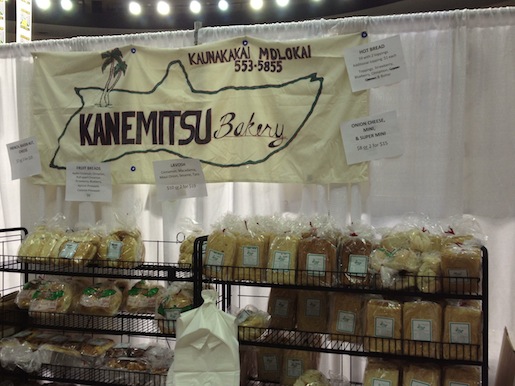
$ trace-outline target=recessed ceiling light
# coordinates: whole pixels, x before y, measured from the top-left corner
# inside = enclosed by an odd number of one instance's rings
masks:
[[[289,4],[289,0],[276,0],[277,5],[281,7],[284,7],[288,5]]]
[[[250,6],[255,10],[260,10],[263,6],[263,0],[250,0]]]
[[[37,7],[43,10],[47,10],[51,7],[51,3],[50,0],[36,0],[36,3]]]
[[[134,15],[138,15],[141,14],[142,9],[140,4],[139,3],[135,1],[131,1],[129,4],[129,12]]]
[[[170,14],[171,9],[169,3],[161,0],[160,2],[159,0],[156,6],[157,12],[162,15],[166,15]]]
[[[71,0],[61,0],[60,5],[61,3],[61,8],[66,11],[68,11],[72,10],[73,6],[73,4]]]
[[[201,12],[201,8],[202,8],[201,4],[199,1],[193,0],[190,4],[190,11],[195,14],[197,14]]]
[[[218,6],[220,10],[225,11],[229,8],[229,5],[227,1],[225,0],[221,0],[218,2]]]

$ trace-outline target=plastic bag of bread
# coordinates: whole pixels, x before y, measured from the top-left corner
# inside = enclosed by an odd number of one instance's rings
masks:
[[[467,215],[456,215],[443,220],[442,223],[443,234],[442,241],[442,247],[444,247],[448,244],[464,243],[473,244],[480,246],[485,245],[488,238],[483,231],[480,224],[473,216]]]
[[[473,366],[463,366],[458,365],[454,366],[445,366],[443,369],[443,386],[480,386],[481,382],[481,371],[479,367]]]
[[[370,276],[368,271],[370,254],[371,254],[375,244],[375,240],[374,231],[372,227],[362,224],[353,224],[347,228],[340,238],[338,244],[338,254],[340,273],[339,282],[345,285],[367,286],[370,280]]]
[[[110,348],[114,346],[115,342],[111,339],[106,337],[99,336],[95,336],[85,341],[81,348],[81,354],[83,358],[93,365],[100,365],[106,353]]]
[[[87,363],[82,358],[80,347],[69,347],[66,343],[69,339],[69,335],[60,334],[56,334],[44,343],[41,344],[38,349],[43,364],[55,364],[79,367],[83,366]]]
[[[412,301],[403,303],[403,330],[404,354],[411,356],[419,356],[435,358],[440,358],[440,345],[442,334],[442,308],[440,304],[429,301]]]
[[[154,313],[157,305],[165,293],[165,289],[162,285],[144,280],[140,280],[129,289],[125,305],[125,311],[132,313]]]
[[[258,339],[266,330],[270,323],[270,316],[267,312],[257,309],[255,306],[247,305],[236,314],[236,319],[235,321],[238,326],[238,338],[241,340],[253,341]]]
[[[268,260],[269,237],[264,231],[260,224],[253,221],[244,221],[245,229],[241,229],[237,234],[237,247],[235,259],[235,266],[233,274],[234,280],[241,281],[247,280],[253,282],[265,282],[266,278],[266,268]]]
[[[300,239],[298,247],[297,271],[297,285],[321,286],[325,286],[329,287],[336,283],[337,269],[337,242],[334,238],[324,235],[319,229],[316,233]]]
[[[298,291],[292,289],[274,288],[271,289],[268,302],[267,311],[271,318],[269,327],[279,329],[293,330],[295,327],[295,322],[297,298]]]
[[[443,291],[447,293],[470,294],[477,294],[479,291],[479,284],[481,275],[482,257],[482,252],[479,246],[473,242],[448,244],[442,249],[441,256],[441,265],[443,277]]]
[[[320,371],[315,369],[308,369],[295,381],[294,386],[330,386],[330,382],[328,378]]]
[[[330,335],[330,340],[343,341],[360,344],[362,343],[363,329],[364,300],[361,294],[346,293],[340,292],[329,292],[329,303],[328,308],[329,312],[327,329]]]
[[[279,383],[281,378],[283,359],[284,350],[282,349],[262,346],[257,348],[256,352],[257,362],[257,377],[258,379],[270,382]]]
[[[86,266],[94,261],[96,257],[101,238],[95,231],[87,229],[80,230],[66,233],[62,236],[62,244],[58,255],[59,263],[82,266]]]
[[[398,354],[402,352],[401,337],[402,339],[402,305],[399,301],[378,299],[369,299],[366,304],[365,331],[365,349],[371,352],[375,352],[394,353]]]
[[[377,248],[370,254],[370,272],[374,273],[375,285],[381,288],[400,290],[416,286],[415,275],[418,271],[421,264],[420,255],[409,249],[396,249],[390,250],[383,248]]]
[[[441,257],[440,251],[432,251],[430,252],[425,252],[421,254],[421,259],[422,263],[417,274],[416,281],[417,289],[422,292],[427,293],[437,293],[441,291],[442,284]]]
[[[60,314],[64,314],[72,311],[74,307],[74,300],[76,300],[77,289],[71,281],[65,280],[47,280],[42,283],[33,295],[29,305],[29,316],[34,317],[40,317],[44,316],[43,313],[50,313],[55,315]]]
[[[300,290],[297,295],[296,318],[295,317],[297,330],[309,332],[315,332],[324,333],[326,332],[328,316],[328,292],[324,291],[316,291]]]
[[[86,315],[113,316],[117,314],[122,304],[123,296],[122,292],[115,284],[114,280],[105,280],[85,287],[82,291],[79,302],[78,312]]]
[[[482,337],[482,312],[478,303],[474,301],[459,301],[447,305],[444,310],[444,329],[442,343],[443,341],[443,353],[444,359],[467,360],[477,361],[482,359],[481,351]]]
[[[389,362],[385,361],[379,359],[369,358],[366,365],[364,373],[364,377],[363,386],[375,386],[383,384],[390,386],[401,386],[400,368],[394,363]]]
[[[24,284],[21,290],[17,293],[15,301],[16,305],[21,309],[29,309],[30,301],[36,291],[43,283],[44,279],[40,277],[30,280]]]
[[[119,229],[103,235],[100,241],[97,256],[97,261],[99,266],[103,267],[132,268],[137,266],[144,262],[145,256],[145,247],[139,229]]]
[[[439,367],[435,365],[425,365],[421,364],[417,365],[413,364],[409,364],[408,366],[403,369],[403,386],[424,385],[441,385],[441,372]]]
[[[303,373],[309,369],[318,369],[319,353],[308,351],[292,350],[288,349],[283,352],[283,362],[282,373],[280,379],[280,385],[294,385],[296,381]]]
[[[165,334],[174,334],[176,330],[175,331],[176,322],[182,312],[187,311],[193,308],[194,298],[193,283],[187,282],[173,282],[166,290],[165,294],[157,304],[155,316],[159,330]]]
[[[284,234],[276,235],[271,239],[268,256],[267,271],[267,282],[275,284],[288,284],[292,285],[296,284],[296,278],[297,260],[299,243],[300,237],[291,233],[286,233]]]
[[[18,252],[18,258],[20,262],[45,263],[51,263],[53,258],[57,258],[63,242],[62,236],[66,230],[65,217],[61,214],[56,214],[54,217],[48,220],[44,220],[35,226],[34,231],[28,234],[21,243]]]
[[[179,248],[179,255],[178,262],[180,266],[184,268],[188,268],[192,267],[193,261],[194,245],[195,239],[205,234],[205,232],[200,225],[191,219],[187,218],[182,220],[180,226],[185,237]]]
[[[233,267],[237,246],[237,239],[235,234],[231,230],[223,228],[224,229],[215,229],[208,235],[206,249],[203,274],[207,277],[225,280],[232,280],[232,265]]]

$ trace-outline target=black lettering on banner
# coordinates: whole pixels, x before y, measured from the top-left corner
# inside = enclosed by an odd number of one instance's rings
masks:
[[[128,135],[130,130],[132,130],[132,124],[128,122],[130,118],[134,118],[136,114],[133,110],[128,112],[122,112],[121,132],[122,134],[122,144],[125,145],[130,144],[134,144],[134,138],[129,138]]]

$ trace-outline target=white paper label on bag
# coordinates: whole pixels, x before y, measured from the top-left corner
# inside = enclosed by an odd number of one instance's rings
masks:
[[[65,197],[66,201],[102,202],[112,202],[112,182],[110,165],[107,163],[68,163],[66,170],[66,188]]]
[[[263,359],[264,367],[266,371],[270,371],[272,372],[279,371],[278,360],[277,356],[273,355],[263,355]]]
[[[376,337],[389,338],[393,338],[394,336],[394,319],[390,318],[376,317],[375,320],[375,332],[374,336]]]
[[[432,320],[423,320],[413,319],[411,322],[411,339],[417,341],[425,341],[430,342],[432,339]]]
[[[210,249],[207,260],[207,265],[220,266],[224,265],[223,264],[224,258],[224,253],[219,251],[211,250]]]
[[[273,260],[272,269],[275,270],[288,270],[290,265],[290,259],[291,257],[289,252],[283,251],[275,251],[273,256]]]
[[[197,197],[203,197],[207,196],[207,189],[204,175],[199,159],[176,159],[172,160],[157,161],[153,162],[155,179],[157,187],[158,200],[163,201]]]
[[[399,82],[404,79],[408,78],[407,69],[404,58],[400,36],[397,35],[389,38],[361,45],[348,48],[344,50],[344,59],[348,72],[352,90],[354,92],[365,90],[375,87],[385,86]]]
[[[336,329],[340,332],[354,334],[355,332],[355,324],[356,316],[354,313],[346,311],[339,311],[338,313],[338,317]]]
[[[432,386],[429,383],[423,382],[416,380],[412,380],[410,386]]]
[[[41,173],[41,167],[40,156],[37,145],[37,140],[33,137],[22,140],[8,144],[7,145],[8,153],[11,166],[11,176],[12,180],[18,179],[31,176],[36,175]]]
[[[470,344],[471,342],[470,323],[454,323],[450,322],[450,343],[466,344]]]
[[[387,380],[376,379],[374,378],[372,382],[372,386],[392,386],[392,382]]]
[[[380,114],[342,123],[340,127],[347,163],[352,164],[379,159],[399,156],[403,154],[404,150],[403,142],[401,132],[399,128],[397,116],[395,111]]]
[[[322,254],[318,254],[308,253],[307,256],[307,262],[306,267],[309,276],[323,276],[325,273],[325,267],[326,255]]]
[[[349,257],[349,261],[347,271],[351,274],[361,275],[364,276],[368,271],[368,256],[364,255],[352,255],[352,253]]]
[[[303,364],[301,360],[297,359],[288,359],[287,364],[287,373],[288,377],[297,378],[295,377],[300,377],[303,373]]]
[[[306,316],[315,317],[320,317],[321,313],[321,301],[318,299],[307,299],[306,306]]]
[[[282,317],[287,317],[288,313],[289,301],[285,299],[277,299],[275,304],[274,311],[274,315]]]
[[[257,246],[243,246],[243,266],[246,267],[257,267],[259,264],[259,247]]]

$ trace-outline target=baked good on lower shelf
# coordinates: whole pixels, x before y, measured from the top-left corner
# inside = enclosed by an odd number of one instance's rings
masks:
[[[132,268],[144,262],[145,258],[145,247],[141,236],[141,232],[137,229],[129,230],[121,229],[112,232],[102,237],[99,244],[97,256],[97,261],[100,266],[104,267],[127,268]]]
[[[435,302],[427,301],[412,301],[403,303],[403,330],[404,354],[411,356],[419,356],[435,358],[440,358],[440,345],[442,333],[442,309],[441,305]]]
[[[158,303],[165,294],[165,288],[159,284],[149,282],[145,280],[140,280],[131,287],[128,292],[126,301],[125,310],[131,313],[154,313]]]
[[[457,365],[453,366],[445,366],[443,369],[443,386],[480,386],[481,382],[481,371],[479,367],[475,366],[464,366]]]
[[[308,369],[296,380],[293,386],[330,386],[330,382],[328,378],[320,371],[315,369]]]
[[[328,293],[325,291],[319,291],[299,290],[297,295],[296,318],[295,317],[297,330],[302,331],[324,333],[326,332],[328,316]]]
[[[370,280],[370,276],[368,272],[369,260],[373,245],[371,241],[366,238],[353,234],[349,234],[341,237],[338,248],[339,250],[338,254],[341,273],[339,280],[342,284],[351,285],[363,286],[368,284]]]
[[[256,355],[257,357],[257,375],[258,379],[271,382],[278,383],[280,382],[281,378],[284,350],[282,349],[270,347],[258,347]]]
[[[330,340],[344,341],[352,343],[362,343],[363,329],[364,301],[361,294],[338,292],[329,292],[329,306],[328,329]]]
[[[378,299],[369,299],[366,305],[365,336],[365,349],[372,352],[394,353],[399,354],[402,352],[401,338],[402,338],[402,305],[399,301]]]
[[[474,361],[481,360],[482,328],[482,311],[475,302],[467,303],[468,302],[461,303],[459,302],[455,304],[450,304],[445,307],[444,312],[443,352],[444,359],[463,360],[472,360]]]
[[[404,367],[402,376],[403,380],[403,386],[424,385],[440,385],[441,379],[441,372],[439,367],[431,365],[423,364],[411,364],[406,367]]]
[[[175,334],[176,322],[182,312],[192,309],[193,307],[194,296],[193,291],[193,284],[189,282],[173,282],[166,290],[166,292],[157,305],[155,315],[158,327],[161,332],[165,334]]]
[[[385,361],[379,359],[369,358],[365,368],[363,386],[375,386],[383,384],[390,386],[400,386],[400,369],[396,364]]]
[[[295,381],[308,369],[318,369],[319,353],[308,351],[286,349],[283,354],[283,365],[280,380],[280,385],[294,385]]]
[[[100,357],[104,356],[107,351],[112,347],[113,347],[115,343],[112,339],[104,337],[92,337],[83,344],[81,348],[81,354],[86,357]]]
[[[295,329],[295,324],[296,308],[298,291],[290,289],[276,288],[272,288],[270,292],[267,309],[268,314],[271,316],[270,323],[271,328],[291,330]]]
[[[266,330],[270,323],[270,315],[266,312],[258,309],[252,305],[248,305],[237,313],[235,322],[238,326],[238,338],[241,340],[251,340],[249,341],[257,340]]]
[[[42,278],[37,278],[29,281],[24,284],[22,288],[17,294],[15,300],[16,305],[21,309],[29,309],[30,301],[34,294],[44,281]]]

